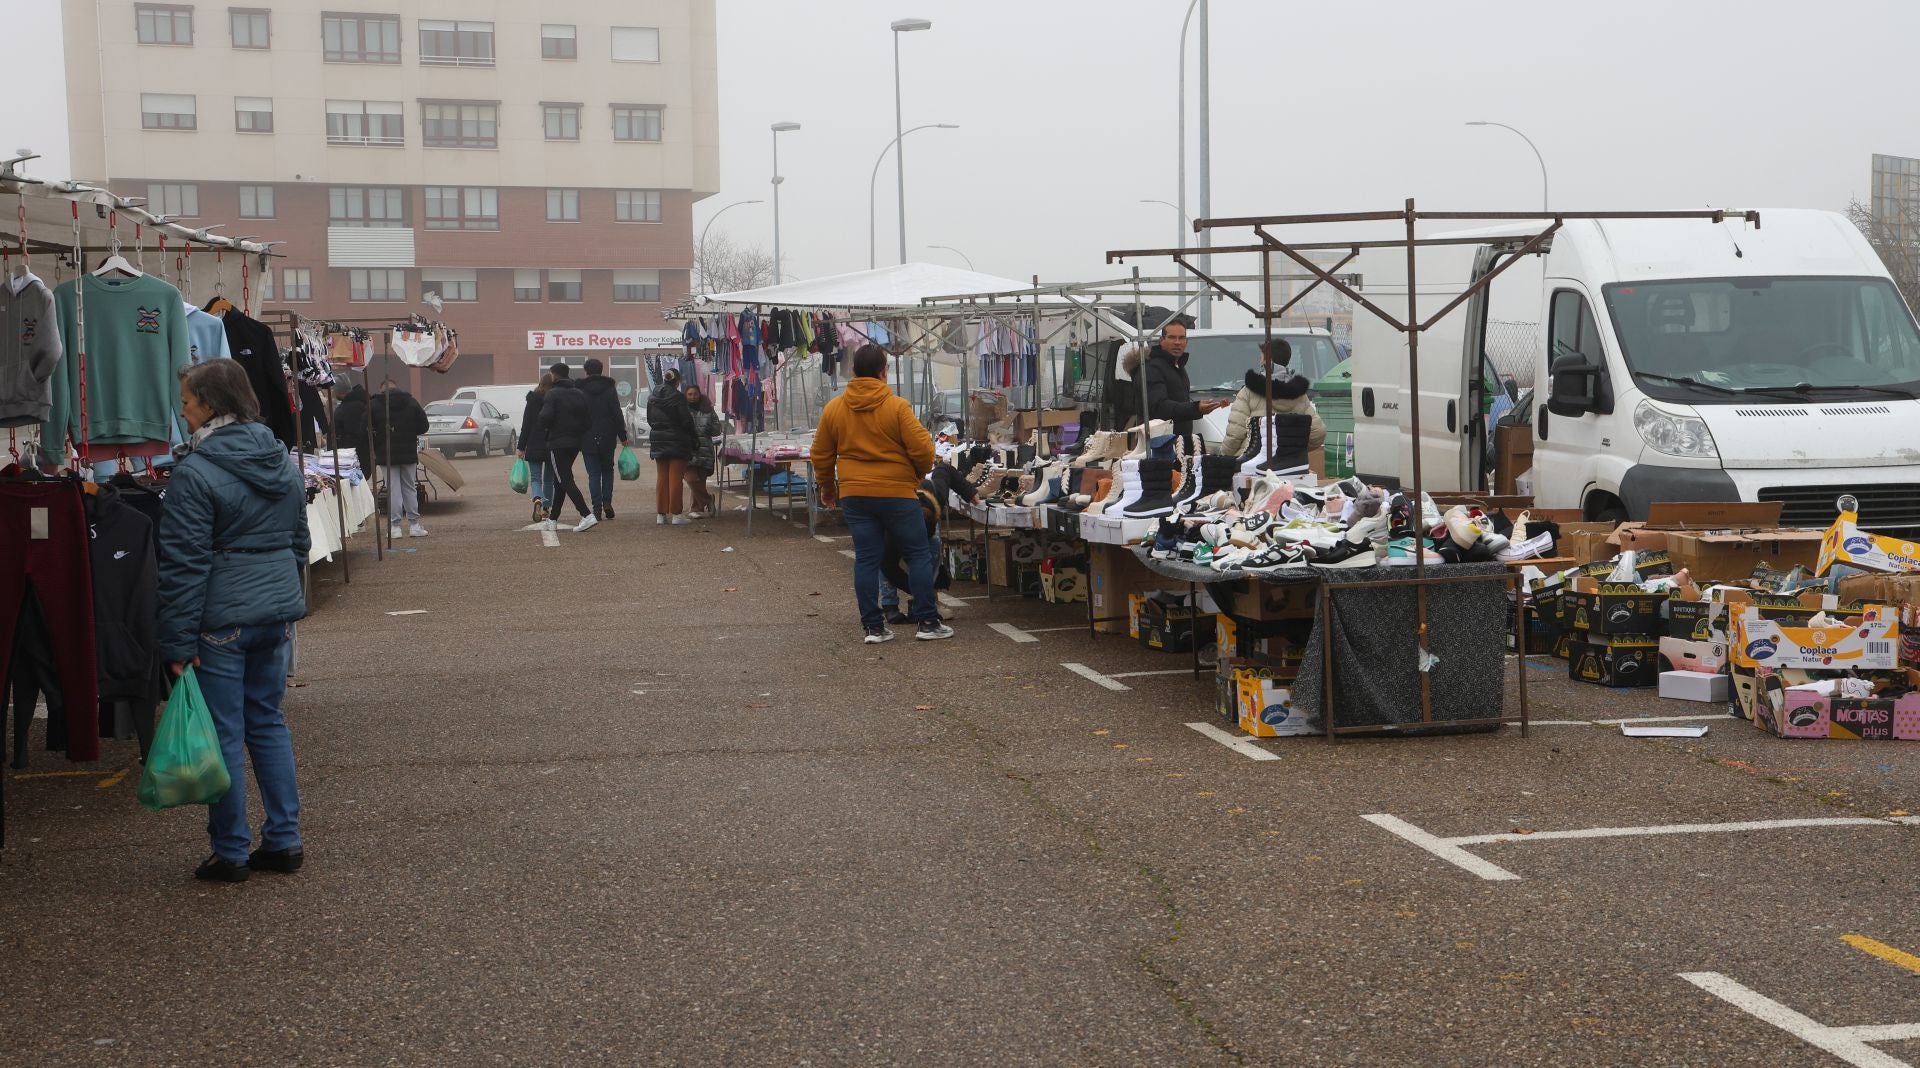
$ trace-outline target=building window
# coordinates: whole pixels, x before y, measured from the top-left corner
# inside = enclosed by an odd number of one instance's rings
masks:
[[[541,272],[537,269],[515,269],[514,274],[513,294],[515,302],[539,302],[541,298]]]
[[[583,294],[580,270],[547,270],[547,281],[548,299],[553,302],[564,303],[575,303],[583,301]]]
[[[490,67],[495,65],[494,36],[494,23],[421,19],[418,24],[420,44],[419,60],[422,65],[471,66]]]
[[[229,8],[232,46],[237,49],[255,49],[264,50],[270,48],[270,12],[264,9],[244,8]]]
[[[192,6],[141,3],[135,5],[138,42],[142,44],[193,45],[193,10]]]
[[[152,93],[141,93],[142,127],[149,130],[165,129],[192,130],[197,128],[196,98],[192,95]]]
[[[421,101],[424,143],[429,147],[474,148],[496,148],[498,143],[498,102],[426,101]]]
[[[577,58],[577,28],[573,25],[546,24],[542,26],[541,52],[544,59],[557,59],[572,60]]]
[[[612,109],[614,137],[615,141],[636,141],[657,142],[662,139],[662,108],[655,106],[627,105],[614,105]]]
[[[499,229],[498,189],[488,187],[449,187],[431,186],[425,188],[426,228],[441,230],[474,230],[491,231]]]
[[[576,103],[542,103],[544,132],[546,140],[578,140],[581,104]]]
[[[616,62],[632,62],[655,63],[660,61],[658,28],[642,27],[612,27],[610,33],[612,48],[612,59]]]
[[[445,302],[477,302],[477,272],[472,269],[424,268],[421,271],[423,299],[427,294],[437,294]]]
[[[396,15],[323,13],[323,43],[324,59],[328,62],[374,64],[398,64],[400,60],[400,18]]]
[[[579,201],[579,191],[575,189],[550,189],[546,191],[547,220],[551,222],[576,222],[580,220]]]
[[[614,301],[620,303],[658,303],[660,299],[660,279],[658,270],[614,270]]]
[[[406,302],[406,291],[405,271],[401,269],[380,268],[376,269],[351,269],[350,274],[350,287],[349,300],[359,302]]]
[[[287,267],[282,269],[282,300],[286,302],[306,302],[312,300],[312,284],[311,269]]]
[[[654,190],[618,190],[616,194],[616,221],[657,223],[661,221],[661,192]]]
[[[382,101],[328,100],[326,104],[327,114],[327,138],[330,145],[399,146],[404,144],[403,108],[400,102]]]
[[[239,217],[245,219],[270,219],[275,217],[274,187],[270,185],[240,185],[239,190]]]
[[[406,225],[405,194],[403,189],[395,187],[332,187],[329,191],[329,227],[370,227],[377,228],[402,227]]]
[[[197,218],[200,214],[196,184],[152,183],[147,186],[147,202],[145,207],[148,212],[171,218]]]
[[[271,133],[274,129],[272,100],[268,98],[235,97],[235,130],[241,132]]]

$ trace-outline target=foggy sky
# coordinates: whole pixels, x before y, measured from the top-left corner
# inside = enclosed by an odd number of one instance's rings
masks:
[[[1814,207],[1838,210],[1867,192],[1870,153],[1920,155],[1920,129],[1912,120],[1910,42],[1920,36],[1920,4],[1907,0],[1609,0],[1605,4],[1554,0],[1321,0],[1212,0],[1213,212],[1217,215],[1392,209],[1410,195],[1430,209],[1525,210],[1540,204],[1540,171],[1525,143],[1504,130],[1463,126],[1471,118],[1506,122],[1527,131],[1547,159],[1555,207],[1574,209]],[[911,16],[932,19],[933,30],[901,35],[906,125],[951,121],[961,129],[921,131],[906,138],[909,258],[962,265],[935,243],[960,247],[982,272],[1059,281],[1119,276],[1102,261],[1106,249],[1173,244],[1174,210],[1140,198],[1176,199],[1176,44],[1186,0],[719,0],[722,192],[695,207],[695,232],[722,205],[770,195],[770,122],[804,124],[781,138],[783,250],[789,279],[866,268],[869,174],[894,131],[891,20]],[[31,96],[19,96],[0,123],[0,148],[31,145],[49,158],[34,165],[39,175],[68,176],[57,0],[0,0],[16,49]],[[713,228],[745,243],[772,246],[771,204],[740,206]],[[879,263],[898,261],[892,159],[877,183]],[[1196,151],[1189,147],[1189,213],[1199,215]]]

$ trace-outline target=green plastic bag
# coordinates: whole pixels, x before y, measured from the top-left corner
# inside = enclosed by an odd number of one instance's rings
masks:
[[[622,446],[618,454],[617,463],[619,478],[626,481],[634,481],[640,477],[640,465],[637,455],[630,446]]]
[[[524,494],[528,492],[530,485],[530,468],[525,459],[516,459],[510,468],[509,483],[510,488],[514,493]]]
[[[189,666],[175,683],[156,730],[136,795],[143,806],[155,810],[185,805],[213,804],[221,800],[233,784],[222,757],[220,742],[193,668]]]

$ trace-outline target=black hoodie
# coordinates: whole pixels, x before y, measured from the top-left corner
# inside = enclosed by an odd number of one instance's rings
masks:
[[[393,388],[376,395],[369,403],[369,450],[377,463],[383,466],[404,466],[417,463],[419,456],[419,438],[428,432],[430,425],[423,408],[411,394],[401,389]]]
[[[589,375],[580,380],[577,388],[587,397],[591,423],[582,451],[594,455],[607,456],[613,453],[617,445],[628,441],[624,415],[619,399],[616,380],[606,375]]]
[[[591,406],[588,397],[570,378],[556,380],[545,396],[539,418],[547,433],[547,445],[551,451],[584,449],[592,425]]]
[[[1174,434],[1185,436],[1192,433],[1194,421],[1201,416],[1199,403],[1191,400],[1189,379],[1185,366],[1187,357],[1184,353],[1178,361],[1157,343],[1151,350],[1144,364],[1148,410],[1146,418],[1171,420]]]

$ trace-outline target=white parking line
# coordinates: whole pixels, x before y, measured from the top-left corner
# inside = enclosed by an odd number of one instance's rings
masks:
[[[815,534],[814,537],[816,541],[826,544],[831,544],[836,538],[831,536],[819,535]]]
[[[1250,759],[1261,761],[1272,761],[1280,759],[1278,755],[1256,744],[1251,738],[1235,735],[1213,724],[1202,722],[1190,722],[1186,725],[1207,737]]]
[[[408,616],[424,614],[428,614],[428,610],[402,610],[398,611],[390,611],[385,614],[391,616]]]
[[[1809,1044],[1859,1068],[1912,1068],[1910,1063],[1873,1048],[1867,1043],[1911,1040],[1920,1037],[1920,1023],[1839,1027],[1822,1024],[1717,972],[1679,973],[1678,977]]]
[[[839,550],[840,554],[850,559],[854,559],[858,556],[854,550],[847,549]]]
[[[1467,852],[1463,847],[1493,844],[1518,844],[1540,841],[1710,833],[1725,833],[1822,827],[1892,827],[1915,824],[1914,818],[1832,817],[1716,823],[1593,828],[1564,831],[1544,831],[1522,834],[1511,832],[1449,837],[1439,837],[1395,816],[1383,813],[1361,815],[1364,819],[1453,864],[1485,879],[1499,881],[1520,879],[1518,875]]]
[[[1099,672],[1084,664],[1075,662],[1063,662],[1061,666],[1107,689],[1115,691],[1130,691],[1131,687],[1119,682],[1114,678]]]
[[[1039,639],[1010,624],[1002,622],[990,622],[987,627],[1017,643],[1036,643]]]
[[[541,532],[543,547],[549,548],[558,547],[560,543],[558,536],[557,531],[552,529],[545,529],[544,526]]]
[[[1141,671],[1110,673],[1111,678],[1126,678],[1171,675],[1188,675],[1193,673],[1191,668]]]
[[[1731,718],[1723,712],[1680,716],[1636,717],[1588,721],[1575,719],[1561,720],[1530,720],[1528,725],[1532,727],[1551,726],[1608,726],[1671,723],[1726,720]],[[1519,726],[1509,722],[1508,726]]]

